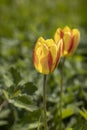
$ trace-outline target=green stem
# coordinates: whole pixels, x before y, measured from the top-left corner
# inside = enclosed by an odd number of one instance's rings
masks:
[[[46,75],[44,75],[43,82],[43,104],[44,116],[44,130],[47,130],[47,122],[46,109]]]
[[[60,126],[59,130],[62,130],[62,99],[63,87],[63,80],[64,76],[63,78],[64,74],[64,66],[65,58],[63,58],[62,61],[61,71],[61,75],[60,88]]]

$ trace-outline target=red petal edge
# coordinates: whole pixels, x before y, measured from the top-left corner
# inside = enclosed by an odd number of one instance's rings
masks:
[[[48,65],[50,72],[52,68],[53,59],[50,51],[49,50],[48,57]]]
[[[74,42],[74,37],[71,37],[71,39],[69,45],[68,52],[70,53],[72,50]]]

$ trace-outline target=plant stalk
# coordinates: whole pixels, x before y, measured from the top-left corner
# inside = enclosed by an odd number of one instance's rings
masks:
[[[62,130],[62,99],[63,87],[64,74],[64,68],[65,58],[62,59],[61,74],[60,87],[60,126],[59,130]]]
[[[47,130],[47,121],[46,108],[46,75],[44,75],[43,80],[43,104],[44,116],[44,130]]]

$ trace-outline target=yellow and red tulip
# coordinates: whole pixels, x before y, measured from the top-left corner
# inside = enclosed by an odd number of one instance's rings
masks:
[[[80,33],[78,29],[71,29],[67,26],[65,27],[63,28],[65,29],[58,28],[54,36],[54,40],[56,44],[58,44],[60,40],[61,39],[63,43],[62,56],[65,56],[70,55],[74,53],[78,45],[80,38]]]
[[[53,72],[59,61],[61,55],[62,45],[61,41],[60,40],[58,45],[56,44],[55,43],[52,39],[48,39],[46,40],[42,37],[40,37],[37,41],[35,45],[35,47],[33,53],[33,59],[34,65],[37,71],[43,74],[48,74],[52,72]]]

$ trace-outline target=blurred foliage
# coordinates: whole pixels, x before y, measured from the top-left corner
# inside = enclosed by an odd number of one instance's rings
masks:
[[[81,33],[81,38],[79,46],[75,54],[71,57],[67,58],[65,62],[64,73],[63,99],[63,104],[62,117],[63,121],[62,125],[64,130],[87,130],[87,19],[86,15],[87,9],[87,2],[84,0],[43,0],[45,1],[39,0],[0,0],[0,98],[0,129],[7,130],[43,130],[43,117],[42,106],[43,108],[42,100],[43,102],[42,93],[42,84],[43,76],[36,72],[33,66],[32,57],[32,53],[35,42],[39,36],[43,36],[46,38],[54,37],[53,36],[58,26],[63,27],[67,25],[71,27],[75,27],[79,29]],[[61,60],[58,68],[54,73],[49,75],[47,81],[47,108],[48,122],[49,130],[59,130],[59,107],[60,85],[60,78]]]

